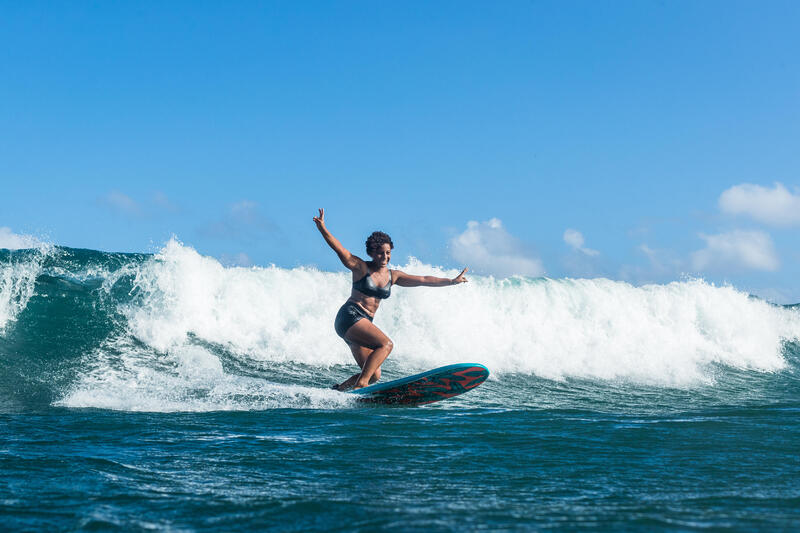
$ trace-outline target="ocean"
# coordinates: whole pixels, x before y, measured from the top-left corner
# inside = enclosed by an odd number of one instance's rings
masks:
[[[492,371],[488,382],[464,395],[425,407],[363,407],[351,396],[328,388],[357,370],[347,347],[333,332],[333,316],[349,294],[350,274],[303,267],[227,267],[173,239],[157,254],[122,254],[48,246],[27,250],[0,250],[0,526],[3,530],[326,531],[516,531],[539,530],[672,531],[712,530],[789,531],[800,527],[800,307],[775,305],[733,288],[693,279],[643,287],[606,279],[498,278],[471,276],[467,285],[443,288],[395,288],[374,321],[396,345],[383,368],[383,381],[457,362],[482,363]],[[412,259],[399,268],[411,273],[456,274]]]

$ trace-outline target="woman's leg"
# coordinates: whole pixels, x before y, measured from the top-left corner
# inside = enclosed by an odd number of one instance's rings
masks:
[[[369,385],[383,363],[393,348],[393,342],[381,330],[368,320],[360,320],[345,332],[345,340],[349,343],[365,348],[372,353],[359,352],[359,356],[365,355],[363,365],[356,359],[362,367],[362,371],[353,388],[357,389]]]
[[[373,351],[372,349],[352,343],[347,343],[360,369],[363,368],[365,363],[369,356]],[[350,389],[354,386],[361,374],[360,372],[353,375],[341,384],[334,386],[335,389],[342,391]],[[381,371],[379,367],[373,374],[369,381],[370,385],[376,382],[380,379]]]
[[[361,368],[362,370],[367,360],[374,350],[369,348],[352,343],[350,343],[349,346],[354,357],[360,369]],[[369,382],[371,384],[377,382],[380,378],[381,371],[379,367],[373,374]],[[360,376],[360,373],[355,375]]]

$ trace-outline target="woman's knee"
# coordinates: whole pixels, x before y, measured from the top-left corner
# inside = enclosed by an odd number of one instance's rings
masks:
[[[392,351],[393,347],[393,342],[388,337],[382,342],[381,347],[387,349],[389,353],[390,352]]]

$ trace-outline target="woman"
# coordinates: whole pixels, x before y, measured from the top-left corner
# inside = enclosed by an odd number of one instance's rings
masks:
[[[388,265],[393,247],[392,238],[380,231],[373,232],[366,242],[366,252],[372,261],[365,261],[349,252],[326,228],[324,218],[324,209],[319,209],[319,216],[312,218],[324,239],[337,254],[343,265],[352,271],[353,279],[351,296],[338,311],[334,325],[336,332],[348,345],[361,371],[333,388],[337,390],[360,389],[380,379],[380,367],[394,347],[392,341],[379,329],[372,322],[381,300],[389,297],[392,285],[407,287],[424,286],[439,287],[468,282],[464,277],[467,267],[454,279],[426,276],[413,276],[398,270],[388,270]]]

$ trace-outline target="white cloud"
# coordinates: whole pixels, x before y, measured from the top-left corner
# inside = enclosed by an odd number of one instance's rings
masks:
[[[220,259],[221,264],[226,266],[245,267],[249,267],[254,265],[254,263],[250,257],[245,252],[241,252],[233,255],[225,254],[221,254]]]
[[[175,212],[180,211],[174,203],[170,201],[166,194],[161,191],[155,191],[152,196],[152,203],[159,208],[166,211]]]
[[[507,232],[499,219],[493,218],[485,222],[469,221],[466,230],[452,239],[450,243],[452,257],[462,264],[475,270],[502,277],[514,275],[534,276],[541,276],[545,273],[541,260],[531,255],[522,242]]]
[[[638,251],[645,255],[649,261],[649,270],[652,275],[663,277],[668,276],[673,277],[679,275],[686,267],[686,260],[679,256],[673,251],[668,249],[654,248],[643,242],[638,248]]]
[[[257,203],[249,200],[242,200],[230,206],[230,211],[233,217],[246,222],[258,221],[259,216]]]
[[[246,242],[251,242],[261,239],[265,234],[278,232],[278,226],[268,217],[262,213],[257,203],[249,200],[243,200],[229,206],[224,216],[216,221],[201,227],[198,230],[200,234],[206,237],[221,239],[231,239]]]
[[[779,261],[772,241],[769,235],[760,231],[736,231],[714,235],[698,234],[706,243],[706,248],[692,253],[692,264],[695,270],[701,271],[710,270],[749,269],[755,270],[776,271],[779,266]]]
[[[664,253],[662,251],[651,248],[645,242],[638,247],[638,251],[644,254],[649,260],[651,270],[656,273],[662,274],[668,271],[670,269],[665,265],[665,261],[663,257]]]
[[[230,205],[230,210],[235,213],[246,213],[254,211],[258,207],[257,203],[251,200],[245,199]]]
[[[100,203],[118,212],[129,215],[139,215],[141,211],[140,207],[137,202],[130,197],[118,191],[111,191],[100,199]]]
[[[636,284],[649,283],[659,283],[674,280],[687,270],[687,261],[670,249],[654,248],[646,243],[642,243],[634,249],[648,260],[644,265],[639,260],[637,264],[621,264],[618,275],[620,279]]]
[[[0,227],[0,249],[7,249],[11,250],[36,248],[42,245],[41,241],[28,235],[20,235],[13,233],[9,227]]]
[[[655,256],[656,258],[657,251],[648,246],[647,244],[643,243],[638,248],[638,250],[645,254],[651,261],[656,261]]]
[[[800,224],[800,191],[791,192],[782,183],[774,183],[774,189],[752,184],[744,184],[736,185],[724,191],[719,197],[719,206],[723,212],[736,215],[747,215],[758,221],[771,225],[784,226]]]
[[[564,242],[577,251],[579,251],[589,256],[594,256],[599,255],[599,251],[584,247],[584,238],[581,232],[573,229],[566,229],[563,236]]]

